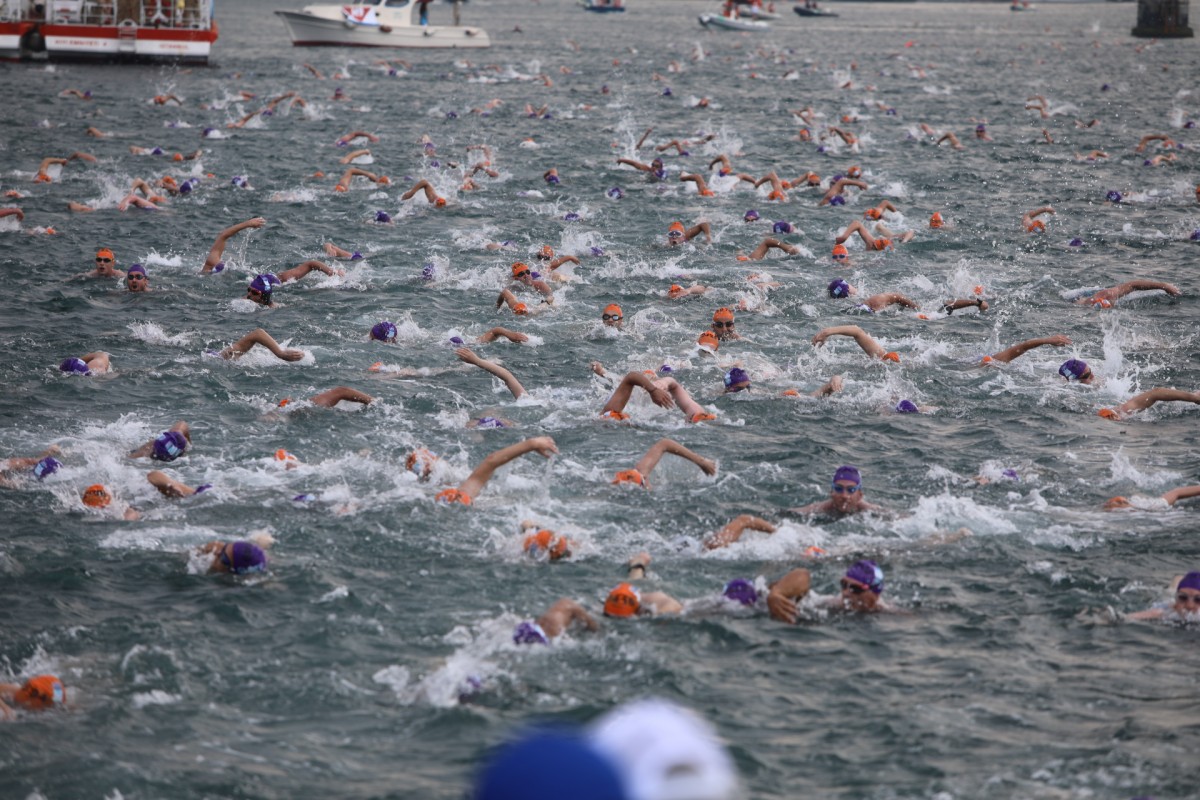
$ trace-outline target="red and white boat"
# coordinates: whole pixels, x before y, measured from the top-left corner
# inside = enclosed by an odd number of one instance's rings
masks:
[[[207,63],[212,45],[218,37],[217,25],[212,15],[213,0],[4,0],[0,5],[0,59],[47,58],[51,60],[82,60]]]

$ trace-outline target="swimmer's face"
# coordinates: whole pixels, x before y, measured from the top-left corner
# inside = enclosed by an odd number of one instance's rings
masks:
[[[614,327],[618,329],[622,327],[622,316],[618,313],[604,313],[602,316],[602,321],[605,326]]]
[[[833,483],[831,489],[830,498],[833,508],[837,511],[843,513],[857,509],[861,502],[862,493],[861,484],[848,480],[840,480]]]
[[[144,273],[136,272],[129,272],[126,277],[127,289],[131,292],[144,292],[148,290],[148,278]]]
[[[271,302],[271,298],[270,293],[264,293],[250,286],[247,290],[246,298],[261,305],[269,306]]]
[[[1179,589],[1176,594],[1175,601],[1173,607],[1175,611],[1184,614],[1195,614],[1200,613],[1200,590],[1188,589]]]
[[[714,320],[712,323],[712,329],[717,338],[722,341],[729,340],[735,332],[735,322],[732,320],[724,321]]]
[[[531,270],[527,268],[525,268],[514,274],[514,279],[526,285],[531,285],[533,281]]]
[[[844,576],[841,580],[841,599],[844,607],[849,610],[863,612],[873,611],[877,606],[879,598],[867,585]]]

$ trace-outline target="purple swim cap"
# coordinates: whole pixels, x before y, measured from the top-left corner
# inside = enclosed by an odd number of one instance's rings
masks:
[[[232,544],[232,555],[229,561],[230,571],[235,574],[242,574],[264,572],[267,568],[267,556],[261,548],[251,542],[239,541]]]
[[[186,451],[188,444],[187,440],[180,431],[165,431],[157,436],[153,443],[152,459],[167,462],[175,460]]]
[[[293,502],[300,503],[306,503],[316,500],[316,496],[308,493],[301,493],[292,498]]]
[[[212,270],[213,274],[222,272],[225,268],[225,262],[222,261],[215,264]]]
[[[725,584],[722,593],[725,598],[740,603],[741,605],[750,606],[754,605],[758,599],[758,593],[753,584],[749,581],[740,578],[732,580]]]
[[[62,464],[57,459],[48,456],[42,459],[35,464],[32,470],[35,477],[40,480],[58,471]]]
[[[836,298],[841,298],[849,296],[851,287],[847,282],[841,279],[836,279],[828,285],[828,292],[831,297]]]
[[[1200,590],[1200,571],[1191,571],[1182,578],[1179,583],[1177,589],[1185,589]]]
[[[1195,129],[1196,125],[1195,121],[1189,119],[1183,126],[1184,129]]]
[[[389,321],[381,321],[373,326],[370,332],[370,338],[377,341],[388,342],[394,341],[397,335],[397,329],[395,325]]]
[[[911,400],[903,399],[896,405],[895,410],[898,413],[920,413],[919,409]]]
[[[1082,247],[1084,243],[1081,238],[1076,237],[1072,239],[1069,243],[1069,247]]]
[[[436,264],[430,262],[423,265],[421,274],[422,280],[431,281],[436,279],[437,275]]]
[[[358,260],[362,260],[364,257],[360,251],[354,251],[349,259],[352,261]]]
[[[775,222],[772,229],[774,233],[793,233],[795,229],[790,222],[780,220]]]
[[[264,297],[269,297],[273,289],[273,285],[265,275],[257,275],[252,281],[248,287],[262,293]]]
[[[91,374],[88,365],[82,359],[76,358],[67,358],[59,366],[60,371],[72,374],[87,375]]]
[[[202,132],[202,136],[207,137],[218,129],[211,127],[205,127]]]
[[[1194,231],[1189,238],[1191,241],[1200,241],[1200,227]]]
[[[231,185],[243,188],[247,185],[247,179],[243,176],[234,176],[231,180]]]
[[[1059,374],[1069,381],[1074,380],[1081,380],[1084,375],[1088,372],[1088,366],[1086,362],[1078,359],[1070,359],[1062,364],[1058,369]]]
[[[674,370],[672,366],[668,364],[662,364],[659,369],[659,373],[665,375],[672,374]]]
[[[1115,190],[1110,190],[1106,192],[1106,200],[1114,203],[1118,203],[1122,201],[1122,196],[1120,192]]]
[[[566,221],[577,221],[581,218],[579,214],[575,212],[569,212],[562,217]]]
[[[726,388],[735,391],[740,391],[745,388],[748,388],[750,381],[748,374],[744,369],[737,367],[733,367],[724,375],[724,384]]]
[[[624,197],[624,193],[622,189],[618,186],[614,186],[609,189],[606,194],[609,198],[614,199],[621,199]]]
[[[672,90],[668,87],[664,87],[663,91],[662,92],[662,96],[672,96]]]
[[[592,256],[604,256],[605,252],[602,248],[594,246],[593,245],[590,249]]]
[[[831,185],[836,183],[840,180],[842,180],[845,176],[839,173],[834,175],[830,180]]]
[[[143,275],[147,275],[148,274],[145,268],[142,264],[138,263],[134,263],[128,268],[127,272],[128,274],[139,273]]]
[[[1020,481],[1019,475],[1014,469],[1009,468],[1004,470],[1000,473],[1002,477],[1015,481]]]
[[[213,484],[209,483],[205,483],[207,484],[202,484],[196,487],[193,494],[200,494],[205,492],[213,488]]]
[[[986,125],[984,124],[979,124],[975,127],[976,132],[986,132]]]
[[[894,116],[898,113],[897,112],[895,108],[888,108],[885,113],[888,116]]]
[[[851,481],[861,486],[861,475],[857,467],[850,465],[843,465],[836,470],[832,479],[834,483],[841,481]]]
[[[560,177],[552,174],[545,176],[545,182],[551,185],[556,185],[560,183]]]
[[[151,151],[151,155],[163,155],[164,153],[161,147],[155,146]]]
[[[449,343],[459,346],[465,344],[464,340],[458,336],[453,336],[449,338]]]
[[[841,206],[845,205],[845,198],[839,195],[830,198],[829,205],[834,206]]]
[[[458,119],[458,113],[452,110],[446,113],[446,119]]]
[[[544,632],[536,622],[528,621],[523,621],[513,630],[513,642],[516,644],[538,644],[549,645],[549,640]]]
[[[382,210],[378,210],[375,214],[375,221],[379,223],[387,223],[392,221],[391,216],[387,212]]]
[[[845,577],[863,584],[867,585],[874,594],[879,595],[884,589],[884,578],[883,573],[879,566],[872,560],[860,560],[852,565],[845,573]]]
[[[180,194],[187,194],[191,192],[194,188],[192,184],[189,180],[186,180],[179,185],[179,190]]]
[[[91,90],[85,90],[83,94],[85,98],[89,99],[93,96]]]
[[[508,427],[504,421],[490,416],[486,416],[476,419],[476,428],[504,428]]]
[[[760,217],[759,212],[754,209],[750,209],[745,212],[744,217],[744,221],[757,221]]]
[[[1110,89],[1110,85],[1106,83],[1100,87],[1102,92],[1103,91],[1107,91]]]
[[[273,109],[268,108],[261,111],[261,116],[266,117],[273,116]]]

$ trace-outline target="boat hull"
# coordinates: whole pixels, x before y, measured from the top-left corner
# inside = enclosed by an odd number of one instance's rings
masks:
[[[705,15],[699,16],[699,21],[702,26],[729,30],[749,32],[766,32],[770,30],[769,22],[740,19],[732,19],[718,15]]]
[[[805,17],[838,17],[837,13],[816,9],[812,9],[801,6],[794,6],[793,9],[796,14]]]
[[[294,46],[329,46],[397,48],[490,48],[490,39],[486,31],[475,27],[357,25],[296,11],[276,10],[287,26]]]
[[[0,23],[0,58],[10,60],[44,54],[47,59],[59,61],[99,61],[158,62],[206,64],[219,33],[214,22],[210,28],[156,28],[133,25],[104,25],[22,22]]]

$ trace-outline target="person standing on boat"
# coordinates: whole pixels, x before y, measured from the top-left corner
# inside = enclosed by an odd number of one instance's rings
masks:
[[[419,24],[422,26],[428,26],[428,7],[430,0],[418,0],[419,18]]]

